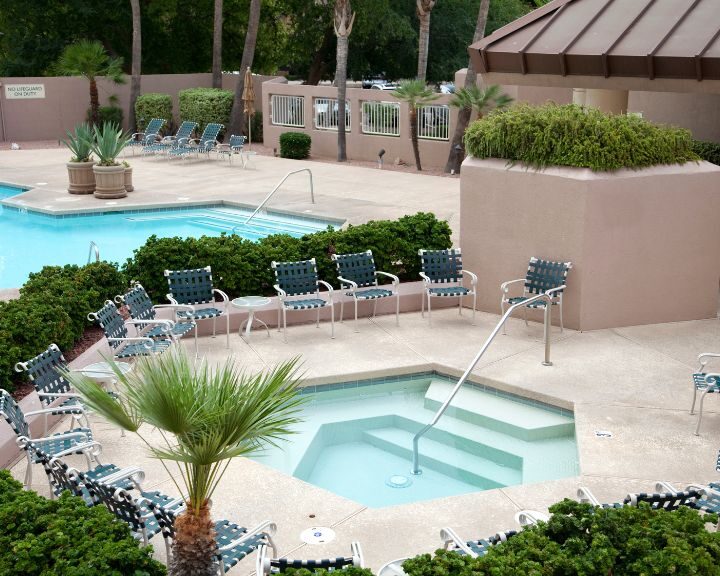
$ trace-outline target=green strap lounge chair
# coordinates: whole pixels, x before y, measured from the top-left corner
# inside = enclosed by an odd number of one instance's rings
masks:
[[[196,156],[203,154],[209,157],[210,152],[214,150],[218,144],[217,137],[224,128],[223,124],[211,123],[206,125],[203,133],[199,139],[190,139],[182,143],[168,151],[168,155],[172,157],[187,157],[192,154]]]
[[[328,571],[339,571],[352,566],[360,568],[364,568],[364,560],[362,550],[359,542],[355,541],[351,543],[351,555],[346,557],[340,557],[324,559],[318,559],[300,560],[284,558],[278,558],[268,554],[268,545],[261,545],[259,549],[256,564],[256,576],[268,576],[273,573],[282,573],[290,569],[298,570],[302,569],[306,569],[312,572],[322,569]]]
[[[684,491],[677,490],[672,484],[665,482],[657,482],[655,489],[659,491],[665,491],[669,493],[680,494],[692,494],[697,493],[701,494],[696,498],[691,500],[688,505],[700,511],[716,514],[720,514],[720,483],[715,482],[711,482],[706,486],[694,484],[687,486]],[[720,455],[719,453],[716,465],[716,471],[720,472]],[[720,520],[715,528],[720,527]]]
[[[447,298],[457,297],[459,314],[462,315],[462,306],[463,298],[467,296],[473,296],[472,315],[472,324],[475,325],[475,316],[477,292],[477,277],[474,273],[463,269],[461,250],[453,248],[444,250],[420,250],[419,254],[421,261],[421,271],[420,275],[424,282],[424,294],[421,307],[421,314],[424,318],[425,299],[427,299],[428,316],[430,325],[432,326],[431,308],[431,301],[433,297]],[[463,285],[463,280],[467,275],[470,279],[470,288]]]
[[[339,280],[345,295],[353,298],[355,317],[355,331],[358,332],[358,301],[372,300],[373,304],[372,316],[375,317],[377,301],[384,298],[395,297],[396,325],[399,325],[399,278],[392,274],[376,270],[372,250],[365,252],[341,255],[333,254],[332,258],[337,267]],[[391,279],[392,283],[390,286],[378,286],[378,275]],[[344,299],[341,300],[340,322],[344,321]]]
[[[165,153],[178,146],[185,145],[191,137],[193,132],[197,127],[197,122],[187,121],[183,121],[174,136],[167,136],[158,142],[143,147],[142,154],[160,154]]]
[[[582,503],[587,503],[604,508],[618,508],[624,506],[633,506],[637,507],[641,502],[647,503],[651,508],[657,510],[662,509],[668,511],[675,510],[683,506],[696,508],[698,500],[703,496],[703,489],[699,487],[690,487],[683,491],[677,491],[671,488],[667,490],[665,484],[657,483],[660,490],[666,489],[666,491],[661,491],[653,493],[632,493],[627,495],[621,503],[619,502],[606,504],[599,501],[587,487],[580,487],[577,492],[577,500]]]
[[[704,400],[707,394],[712,394],[720,392],[720,373],[707,371],[707,364],[714,358],[720,358],[720,354],[716,353],[703,353],[698,356],[699,366],[692,376],[693,392],[693,397],[690,414],[694,414],[696,401],[698,392],[701,392],[700,403],[698,411],[698,418],[695,431],[695,435],[699,435],[700,428],[702,420]]]
[[[142,148],[153,145],[159,140],[161,140],[160,131],[167,121],[165,119],[153,118],[147,125],[144,132],[139,132],[133,133],[127,141],[124,150],[131,149],[135,155],[135,149],[139,147]]]
[[[309,260],[293,262],[272,262],[271,266],[275,274],[276,280],[274,287],[278,294],[278,330],[280,330],[280,318],[282,314],[282,326],[284,341],[287,342],[286,317],[288,311],[317,309],[316,326],[319,327],[320,315],[320,309],[329,306],[331,313],[331,338],[334,338],[334,314],[333,289],[331,285],[319,279],[315,258]],[[327,299],[320,298],[320,285],[326,286],[327,292]]]
[[[504,315],[506,306],[511,306],[525,301],[535,295],[545,293],[552,296],[552,305],[559,306],[561,333],[563,329],[563,293],[566,286],[567,275],[572,266],[572,262],[556,262],[532,257],[529,262],[526,277],[504,282],[501,286],[501,315]],[[527,326],[527,308],[544,309],[548,303],[544,300],[537,300],[523,307]],[[524,287],[522,295],[513,297],[509,295],[511,285],[522,282]],[[507,323],[503,323],[503,333],[505,333]]]
[[[447,527],[441,529],[440,536],[445,549],[456,552],[462,555],[467,555],[473,558],[483,556],[493,547],[505,542],[511,537],[517,534],[515,530],[498,533],[485,539],[471,540],[467,541],[459,537],[457,533],[451,528]]]
[[[195,323],[194,331],[195,335],[196,355],[198,348],[197,320],[213,319],[213,339],[216,335],[216,322],[218,317],[224,316],[226,320],[226,347],[229,348],[229,320],[228,307],[229,299],[226,293],[213,287],[211,267],[183,270],[165,270],[164,274],[168,281],[169,291],[167,297],[173,305],[187,305],[191,310],[176,310],[177,321],[182,322],[190,321]],[[215,300],[215,294],[221,296],[222,306],[218,307]]]
[[[227,143],[218,144],[215,149],[215,152],[219,155],[226,156],[230,164],[232,164],[233,156],[239,153],[244,167],[245,160],[242,154],[243,148],[246,141],[246,137],[241,135],[231,135]]]

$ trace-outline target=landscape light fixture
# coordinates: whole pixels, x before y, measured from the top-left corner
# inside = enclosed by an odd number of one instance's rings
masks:
[[[460,156],[460,155],[463,149],[461,145],[460,144],[456,144],[453,148],[453,149],[455,153],[455,168],[451,169],[451,175],[454,175],[457,171],[459,174]]]
[[[383,156],[384,156],[386,152],[385,149],[380,149],[378,153],[378,161],[379,169],[382,169],[383,165]]]

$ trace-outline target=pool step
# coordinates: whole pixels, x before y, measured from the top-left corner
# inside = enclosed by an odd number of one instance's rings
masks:
[[[574,423],[571,417],[549,411],[539,411],[531,405],[467,386],[459,390],[452,403],[446,410],[445,415],[461,420],[523,440],[530,441],[566,437],[574,434]],[[436,411],[450,394],[454,384],[443,380],[433,380],[426,391],[424,405],[429,410]]]

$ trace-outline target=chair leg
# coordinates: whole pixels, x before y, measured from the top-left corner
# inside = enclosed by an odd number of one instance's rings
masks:
[[[287,338],[286,317],[286,310],[283,306],[282,314],[283,324],[283,334],[284,342],[287,343]]]
[[[198,326],[197,322],[195,323],[194,332],[195,345],[196,355],[196,360],[198,357]]]
[[[431,305],[431,298],[429,294],[428,295],[428,314],[429,324],[431,328],[432,326]]]
[[[424,318],[425,300],[426,296],[426,292],[424,289],[423,292],[421,296],[421,317]]]
[[[461,294],[458,299],[458,307],[459,315],[462,316],[462,309],[463,297]]]
[[[354,332],[359,332],[358,321],[358,302],[357,298],[354,298]]]
[[[316,308],[316,328],[319,328],[320,324],[320,307]]]
[[[279,333],[281,330],[281,315],[282,305],[280,299],[278,299],[277,320],[277,329]]]
[[[472,325],[476,325],[476,320],[475,322],[476,314],[476,306],[477,292],[476,289],[473,293],[473,299],[472,320]]]
[[[690,411],[690,415],[693,415],[696,402],[697,391],[697,387],[693,384],[693,396],[692,403]]]
[[[700,426],[701,426],[703,406],[705,397],[707,394],[709,389],[706,389],[701,396],[700,401],[698,413],[698,419],[696,428],[695,433],[696,436],[699,435]]]
[[[505,312],[505,305],[506,301],[505,301],[504,297],[501,296],[501,317],[504,316]],[[505,335],[507,334],[506,330],[506,326],[507,322],[503,323],[503,334]]]
[[[559,307],[560,325],[561,333],[564,332],[563,315],[563,302],[562,295],[561,293],[559,300]]]
[[[527,306],[523,306],[523,308],[524,320],[527,327],[529,327],[527,311]]]
[[[343,323],[344,321],[344,298],[342,298],[341,301],[341,306],[340,323]]]
[[[217,318],[215,315],[213,318],[213,333],[212,337],[215,338],[216,336],[216,322]]]
[[[24,483],[26,489],[30,489],[32,482],[32,468],[33,464],[30,455],[29,450],[26,448],[27,465]]]
[[[396,299],[396,326],[399,326],[399,315],[400,303],[399,292],[395,295]]]
[[[226,348],[229,349],[230,347],[229,331],[230,327],[230,320],[228,312],[226,310],[225,314],[226,318]]]
[[[330,301],[331,317],[331,339],[335,339],[334,330],[334,302]]]
[[[375,319],[376,315],[376,311],[378,299],[373,299],[373,307],[372,318]]]

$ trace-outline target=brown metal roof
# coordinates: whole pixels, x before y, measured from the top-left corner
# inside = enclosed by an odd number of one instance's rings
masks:
[[[469,47],[475,69],[482,73],[505,73],[596,76],[712,80],[720,80],[720,0],[555,0],[508,25]]]

